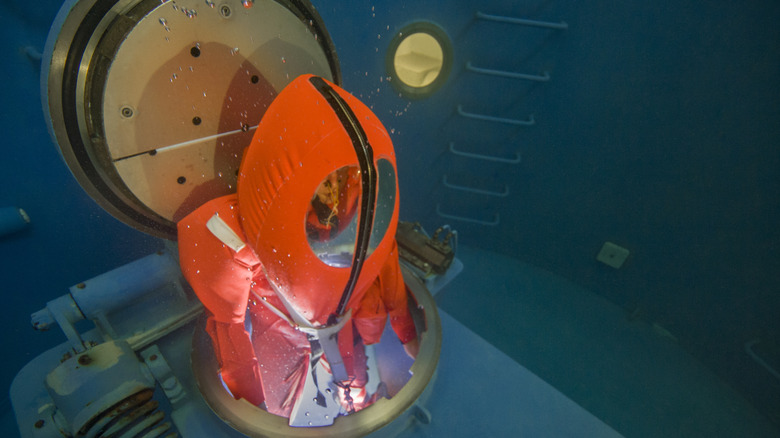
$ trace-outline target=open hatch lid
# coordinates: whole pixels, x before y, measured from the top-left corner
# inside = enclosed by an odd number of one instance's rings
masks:
[[[176,239],[175,222],[208,200],[234,192],[241,156],[267,106],[288,83],[303,73],[311,73],[341,84],[339,64],[331,38],[316,11],[307,0],[127,0],[70,0],[63,5],[50,32],[43,59],[42,78],[43,105],[49,129],[68,167],[86,192],[108,212],[130,226],[161,238]]]

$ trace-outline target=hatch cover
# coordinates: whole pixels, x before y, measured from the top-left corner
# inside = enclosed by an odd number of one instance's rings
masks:
[[[208,200],[234,192],[241,156],[267,106],[284,86],[301,74],[312,73],[340,84],[339,64],[333,44],[318,14],[308,1],[236,0],[119,1],[83,0],[66,2],[58,14],[47,41],[42,74],[42,92],[49,129],[67,165],[80,184],[104,209],[130,226],[159,237],[175,239],[177,221]]]

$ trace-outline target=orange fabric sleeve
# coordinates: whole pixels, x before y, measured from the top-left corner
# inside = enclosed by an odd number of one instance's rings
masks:
[[[408,308],[407,292],[400,268],[398,257],[397,245],[394,241],[392,249],[377,278],[366,293],[354,318],[354,323],[365,343],[370,344],[379,342],[388,316],[389,315],[392,328],[402,343],[406,343],[416,337],[416,332],[411,314]]]
[[[375,281],[367,291],[360,303],[360,305],[353,317],[353,323],[364,342],[367,345],[378,343],[380,341],[387,319],[387,313],[384,304],[381,299],[380,290],[380,281],[378,276]]]
[[[382,284],[381,291],[381,296],[387,312],[389,316],[391,325],[401,342],[405,344],[417,336],[416,331],[410,311],[408,307],[407,290],[399,264],[397,244],[394,240],[391,251],[387,260],[380,273],[380,280]]]

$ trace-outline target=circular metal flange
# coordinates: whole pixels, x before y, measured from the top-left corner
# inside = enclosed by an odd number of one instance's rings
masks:
[[[366,408],[350,415],[337,417],[332,425],[321,427],[290,427],[287,419],[270,413],[242,399],[235,400],[224,387],[218,375],[218,367],[210,339],[205,330],[205,317],[200,320],[195,330],[191,357],[193,373],[201,393],[209,406],[222,420],[239,432],[251,437],[293,437],[297,438],[320,437],[346,438],[364,436],[386,426],[403,415],[415,415],[414,404],[418,401],[424,401],[426,389],[434,378],[440,353],[442,339],[441,324],[434,299],[423,283],[409,270],[402,265],[404,280],[411,293],[410,303],[420,343],[419,352],[410,369],[401,371],[412,374],[409,379],[390,399],[382,398]],[[381,376],[383,381],[394,376]],[[384,368],[380,362],[379,369]]]
[[[43,105],[51,133],[67,165],[80,184],[105,210],[129,225],[155,236],[175,239],[177,221],[209,199],[234,192],[241,155],[269,103],[284,86],[301,74],[312,73],[340,83],[339,65],[334,46],[318,14],[307,0],[72,0],[61,8],[50,33],[43,59],[42,84]]]

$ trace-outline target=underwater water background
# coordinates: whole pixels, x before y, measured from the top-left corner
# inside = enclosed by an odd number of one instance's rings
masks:
[[[780,4],[768,0],[737,3],[660,0],[656,2],[555,1],[405,2],[351,0],[335,2],[314,1],[336,45],[346,88],[372,107],[391,133],[398,154],[402,220],[420,221],[429,231],[446,222],[458,230],[461,244],[535,267],[591,293],[624,311],[627,325],[638,320],[675,343],[746,400],[775,427],[780,429],[780,381],[746,354],[745,343],[756,340],[768,365],[780,366],[780,150],[780,8]],[[40,334],[31,329],[29,315],[77,283],[157,250],[161,243],[116,221],[95,204],[74,181],[47,133],[40,102],[38,55],[61,2],[2,0],[0,11],[3,145],[0,166],[0,206],[24,207],[33,221],[25,231],[0,239],[0,267],[6,310],[2,323],[4,355],[0,384],[6,393],[15,373],[41,351],[65,339],[58,330]],[[430,20],[443,28],[452,41],[454,61],[449,79],[437,93],[423,100],[405,100],[386,79],[385,52],[394,33],[415,20]],[[527,293],[494,271],[504,265],[482,267],[486,292],[473,282],[473,295],[441,295],[442,307],[523,365],[512,346],[522,309],[512,307]],[[479,12],[568,23],[566,30],[538,29],[474,19]],[[540,83],[488,77],[466,70],[466,63],[532,74],[549,73],[551,81]],[[594,258],[606,240],[627,248],[631,254],[622,268],[612,269]],[[515,126],[465,119],[457,114],[458,106],[473,112],[518,119],[534,116],[534,126]],[[552,371],[530,361],[524,365],[578,402],[577,387],[588,383],[555,381]],[[459,149],[505,157],[521,153],[518,165],[469,159],[448,152],[451,142]],[[446,180],[489,191],[508,191],[508,196],[487,196],[449,189],[441,181]],[[496,225],[454,220],[436,215],[441,212]],[[565,324],[577,331],[577,311]],[[573,369],[580,360],[571,347]],[[2,402],[5,425],[9,405]],[[632,430],[617,430],[630,438]]]

